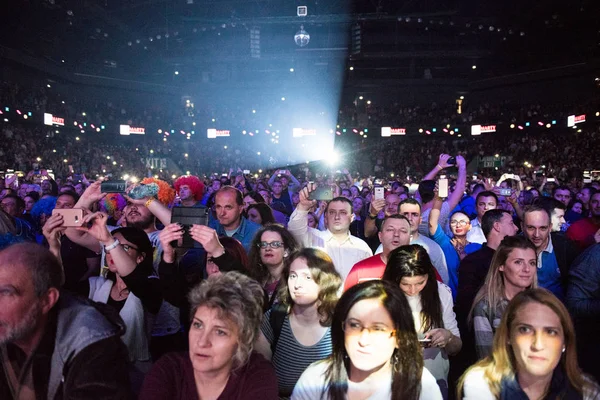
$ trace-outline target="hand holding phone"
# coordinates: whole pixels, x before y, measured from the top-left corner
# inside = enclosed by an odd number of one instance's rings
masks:
[[[374,190],[374,199],[377,200],[383,200],[385,196],[384,197],[384,192],[385,192],[383,187],[375,187]]]
[[[63,216],[63,222],[64,220],[63,226],[68,227],[79,227],[83,226],[84,214],[84,209],[78,209],[74,208],[72,209],[55,209],[51,212],[53,216],[59,214]]]
[[[511,196],[512,192],[512,189],[508,188],[500,188],[499,190],[499,194],[502,196],[508,197]]]

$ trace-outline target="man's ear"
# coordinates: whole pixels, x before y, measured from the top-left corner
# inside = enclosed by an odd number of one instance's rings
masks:
[[[60,295],[60,293],[58,289],[53,287],[47,291],[45,295],[43,295],[41,299],[42,303],[42,310],[43,314],[48,314],[48,312],[52,309],[59,299]]]
[[[355,219],[355,214],[353,213],[351,213],[351,224]]]

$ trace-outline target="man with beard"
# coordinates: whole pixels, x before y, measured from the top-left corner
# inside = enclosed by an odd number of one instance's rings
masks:
[[[0,399],[109,398],[131,398],[128,374],[128,352],[120,339],[125,327],[118,315],[109,308],[59,291],[64,278],[60,262],[47,250],[35,244],[19,244],[0,251],[0,335]]]

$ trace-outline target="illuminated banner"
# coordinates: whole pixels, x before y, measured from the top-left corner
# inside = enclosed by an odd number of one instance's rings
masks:
[[[132,127],[128,125],[120,125],[120,135],[129,135],[133,134],[144,135],[145,133],[145,128],[141,127]]]
[[[230,136],[230,132],[231,131],[227,130],[207,129],[207,138],[209,138],[213,139],[219,137],[228,137]]]
[[[316,134],[316,129],[315,129],[294,128],[293,129],[293,137],[313,136],[317,135]]]
[[[64,126],[64,118],[56,117],[49,113],[44,113],[44,124],[50,126],[55,125]]]
[[[400,128],[382,127],[381,130],[381,136],[384,137],[389,137],[393,135],[406,135],[406,129],[404,128]]]
[[[166,158],[146,158],[145,160],[143,159],[141,160],[145,161],[146,168],[153,169],[166,169],[167,167],[167,162]]]
[[[471,134],[475,136],[476,135],[481,135],[481,133],[492,132],[496,132],[496,125],[473,125],[471,128]]]
[[[568,127],[572,127],[579,123],[582,123],[586,121],[586,115],[585,114],[576,116],[574,115],[568,116]]]

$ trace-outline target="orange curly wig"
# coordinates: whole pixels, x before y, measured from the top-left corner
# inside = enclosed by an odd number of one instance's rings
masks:
[[[184,185],[188,185],[194,195],[194,199],[199,202],[203,197],[205,185],[198,177],[194,176],[189,176],[185,175],[181,176],[174,181],[174,186],[177,193],[179,193],[180,187]]]
[[[162,204],[166,206],[170,206],[173,202],[175,198],[175,190],[166,182],[162,180],[154,178],[145,178],[140,182],[143,184],[148,184],[153,183],[157,184],[159,188],[158,195],[158,199]]]

